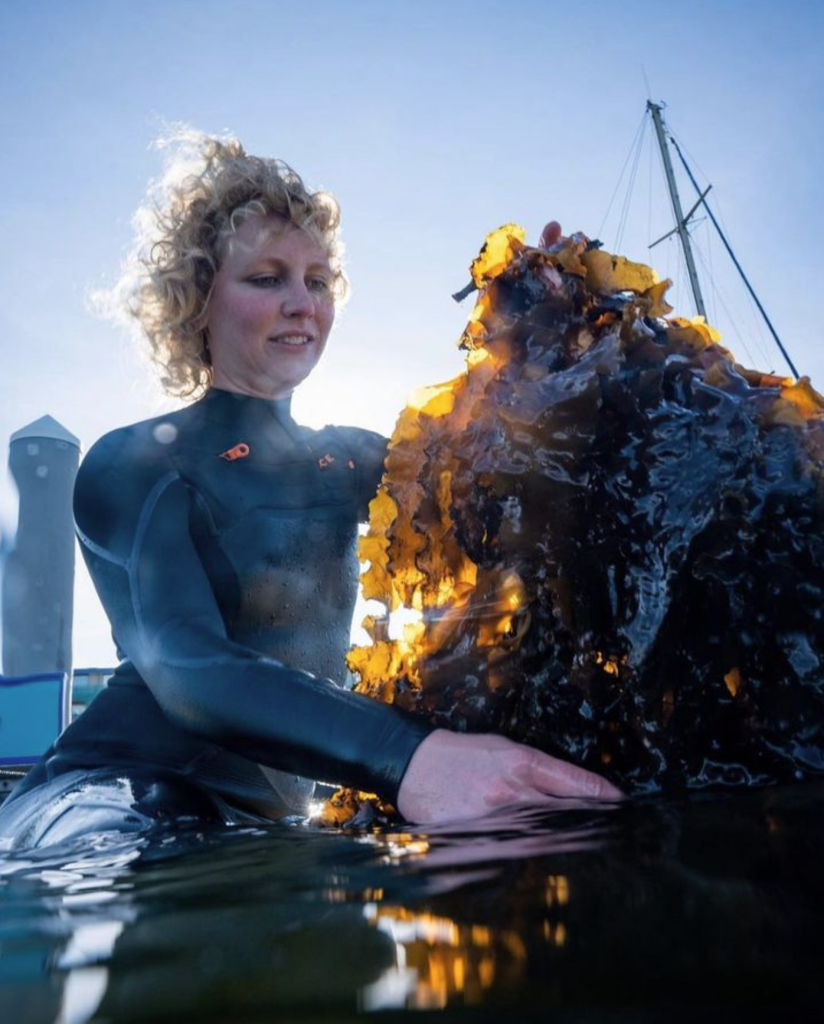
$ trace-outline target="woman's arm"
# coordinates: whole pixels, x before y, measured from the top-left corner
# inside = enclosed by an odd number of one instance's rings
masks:
[[[169,461],[146,456],[146,446],[134,442],[128,429],[108,435],[91,450],[80,469],[75,492],[75,514],[82,551],[120,647],[131,660],[167,716],[178,726],[254,761],[303,775],[354,786],[396,801],[401,778],[414,751],[431,730],[424,720],[342,689],[330,681],[281,664],[229,639],[217,603],[192,539],[189,522],[193,493]]]

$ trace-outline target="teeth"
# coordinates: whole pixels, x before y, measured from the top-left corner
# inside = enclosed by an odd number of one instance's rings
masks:
[[[302,335],[293,335],[289,336],[282,336],[271,339],[276,342],[295,346],[308,344],[311,340],[310,336]]]

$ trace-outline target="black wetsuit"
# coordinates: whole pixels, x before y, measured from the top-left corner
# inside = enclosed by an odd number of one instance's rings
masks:
[[[377,434],[355,428],[328,427],[316,432],[295,424],[287,401],[267,401],[214,389],[185,410],[109,433],[94,446],[81,465],[75,492],[75,514],[82,550],[124,660],[107,687],[58,740],[20,792],[38,787],[58,776],[109,768],[214,794],[231,805],[279,808],[262,765],[310,778],[352,785],[394,800],[408,762],[430,727],[422,720],[343,689],[351,615],[357,591],[356,529],[380,480],[386,441]]]

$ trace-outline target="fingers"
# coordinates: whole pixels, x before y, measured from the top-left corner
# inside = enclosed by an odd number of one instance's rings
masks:
[[[562,230],[561,226],[558,222],[553,220],[546,224],[542,232],[540,240],[540,247],[547,249],[556,244],[562,238]]]
[[[397,808],[407,820],[421,823],[450,822],[481,817],[500,807],[522,805],[549,807],[558,805],[561,800],[566,809],[593,800],[617,801],[622,798],[621,791],[600,776],[534,749],[497,735],[485,734],[462,734],[436,729],[420,745],[409,763],[398,793]]]
[[[621,800],[624,794],[610,782],[597,774],[534,750],[530,765],[529,781],[538,790],[550,796],[578,797],[588,799]]]

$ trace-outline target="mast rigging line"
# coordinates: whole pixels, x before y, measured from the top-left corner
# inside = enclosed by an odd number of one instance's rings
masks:
[[[759,361],[765,366],[771,366],[774,355],[765,343],[765,323],[755,303],[750,297],[749,314],[752,318],[753,342],[759,353],[758,359],[752,365],[756,365]],[[699,247],[696,241],[696,250],[709,276],[711,288],[723,297],[723,290],[715,279],[712,257],[712,222],[705,217],[707,245],[710,257],[709,267],[704,261]],[[709,184],[709,177],[695,155],[671,125],[667,123],[667,133],[679,145],[682,152],[689,159],[689,163]],[[729,234],[729,228],[723,215],[719,194],[715,191],[714,208],[716,218],[721,225],[723,231]],[[742,335],[726,302],[722,299],[722,304],[736,335],[744,345]],[[770,373],[777,372],[774,366]]]
[[[711,273],[700,247],[696,243],[695,251],[703,268],[710,279],[714,297],[720,302],[721,306],[742,349],[754,367],[763,361],[764,365],[768,367],[771,363],[770,356],[764,350],[763,345],[758,344],[759,354],[757,360],[737,324],[737,319],[727,302],[723,292],[713,279]],[[754,333],[753,338],[753,344],[756,344],[757,340]],[[773,373],[774,369],[770,368],[768,372]]]
[[[774,340],[778,346],[794,377],[798,379],[800,375],[787,351],[781,341],[767,313],[756,294],[728,241],[706,200],[706,192],[702,192],[689,166],[686,161],[676,140],[668,133],[669,141],[674,148],[692,184],[699,196],[699,200],[693,210],[702,204],[735,266],[740,276],[763,318]]]
[[[628,220],[640,159],[646,135],[647,117],[642,120],[641,133],[636,148],[623,205],[615,243],[615,250],[619,251]]]
[[[647,111],[645,110],[637,129],[624,162],[622,169],[603,218],[595,237],[601,237],[606,223],[626,172],[627,166],[632,158],[638,144],[647,120]]]

